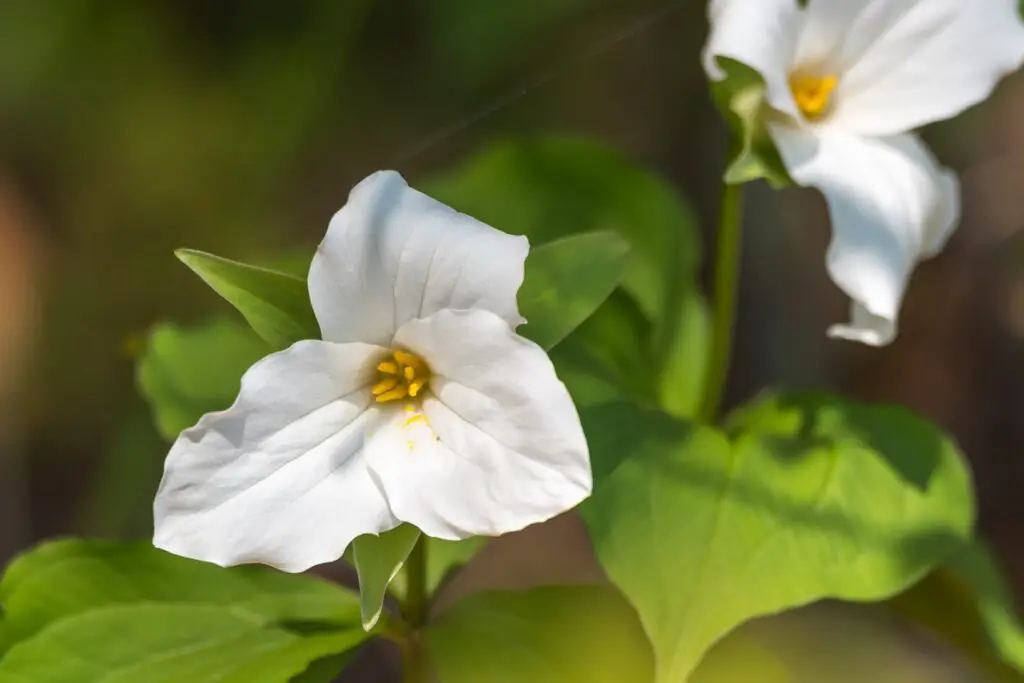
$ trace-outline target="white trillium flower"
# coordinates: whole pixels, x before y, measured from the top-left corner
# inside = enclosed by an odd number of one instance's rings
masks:
[[[803,8],[794,0],[712,0],[710,7],[711,34],[704,52],[704,67],[713,82],[726,78],[717,58],[730,58],[758,71],[766,82],[766,101],[772,110],[764,124],[794,182],[819,189],[827,201],[834,233],[826,263],[831,278],[853,300],[850,322],[830,328],[829,335],[881,346],[894,339],[899,309],[908,280],[916,262],[939,253],[960,219],[959,186],[955,175],[940,165],[911,130],[953,116],[987,97],[1002,76],[1017,69],[1024,58],[1024,31],[1015,0],[809,0]]]
[[[239,396],[228,410],[208,414],[180,435],[169,454],[155,504],[155,545],[173,553],[222,565],[260,563],[295,572],[339,558],[357,535],[382,533],[407,521],[432,537],[455,540],[477,535],[500,535],[549,519],[587,498],[593,485],[587,445],[575,407],[543,349],[514,332],[522,321],[516,304],[529,246],[525,237],[510,236],[457,212],[408,187],[397,172],[379,172],[361,182],[332,221],[308,273],[309,294],[324,339],[299,342],[254,364],[243,377]]]

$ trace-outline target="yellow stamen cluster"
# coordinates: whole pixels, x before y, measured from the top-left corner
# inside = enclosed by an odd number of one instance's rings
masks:
[[[393,350],[389,358],[378,364],[377,368],[381,377],[371,390],[377,401],[382,403],[390,401],[417,397],[428,383],[430,378],[430,371],[423,359],[414,354],[398,350]]]
[[[799,75],[792,75],[789,80],[789,85],[795,101],[799,109],[808,120],[813,120],[819,118],[827,112],[831,103],[832,95],[838,84],[838,78],[834,75],[819,76]]]

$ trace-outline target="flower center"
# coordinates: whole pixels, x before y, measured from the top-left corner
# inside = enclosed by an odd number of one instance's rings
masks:
[[[377,402],[385,402],[403,399],[408,397],[415,398],[428,384],[430,377],[430,369],[422,358],[414,354],[398,350],[392,350],[390,356],[378,364],[379,380],[370,390],[375,397]]]
[[[789,84],[795,101],[802,114],[809,120],[815,120],[826,113],[831,103],[831,96],[838,84],[838,79],[836,75],[817,76],[803,75],[790,75]]]

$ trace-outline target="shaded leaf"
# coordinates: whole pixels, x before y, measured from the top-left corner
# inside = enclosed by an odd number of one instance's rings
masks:
[[[976,662],[999,680],[1024,682],[1024,630],[1014,608],[1013,597],[993,557],[982,543],[976,541],[961,548],[929,576],[909,590],[893,598],[888,604],[903,616],[925,627],[966,653]]]
[[[239,391],[241,377],[250,366],[271,351],[266,344],[243,326],[223,319],[218,319],[202,326],[183,328],[171,323],[157,324],[150,332],[146,348],[137,365],[137,380],[140,391],[150,404],[158,430],[165,439],[172,440],[184,429],[195,424],[203,414],[229,407]]]
[[[473,595],[458,603],[424,629],[424,643],[440,679],[446,683],[523,683],[565,683],[569,681],[585,681],[589,683],[643,683],[653,680],[653,658],[647,640],[632,608],[615,590],[605,586],[542,587],[527,591],[498,591]]]
[[[626,268],[630,245],[615,233],[606,231],[565,237],[532,249],[526,263],[526,276],[518,297],[520,312],[528,321],[518,332],[546,349],[551,349],[587,319],[608,297],[617,286]]]

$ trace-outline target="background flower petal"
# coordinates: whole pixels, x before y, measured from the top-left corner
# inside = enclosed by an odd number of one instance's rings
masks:
[[[347,204],[332,218],[328,231],[313,260],[309,275],[310,298],[325,340],[339,342],[360,341],[388,346],[396,329],[413,317],[425,317],[444,308],[468,309],[479,308],[493,312],[514,326],[521,323],[516,297],[524,276],[524,264],[529,247],[526,237],[511,236],[456,211],[409,187],[399,173],[383,170],[366,178],[352,190]]]
[[[916,135],[905,135],[882,138],[864,138],[828,130],[811,133],[786,126],[771,126],[769,130],[794,181],[822,190],[828,205],[834,235],[827,254],[827,271],[839,287],[853,300],[854,309],[849,324],[833,326],[828,334],[874,345],[886,345],[895,335],[900,304],[912,269],[920,259],[934,255],[959,221],[959,187],[954,175],[940,167]]]
[[[765,80],[767,101],[776,109],[794,116],[799,115],[788,84],[788,73],[795,49],[800,25],[796,0],[713,0],[709,6],[710,34],[704,48],[702,57],[705,70],[713,82],[725,79],[725,74],[716,61],[720,57],[736,60],[759,72]]]
[[[487,311],[442,311],[426,319],[412,321],[399,330],[398,341],[430,361],[435,376],[421,405],[422,419],[400,409],[394,411],[389,427],[375,434],[367,453],[371,469],[379,478],[395,515],[435,537],[450,539],[507,533],[550,518],[575,506],[590,494],[592,480],[587,445],[574,404],[542,348],[516,335],[504,321]]]
[[[339,558],[350,542],[360,534],[382,532],[398,525],[367,469],[363,455],[370,397],[367,385],[373,378],[374,362],[384,350],[365,344],[336,344],[306,340],[257,362],[244,376],[239,396],[230,409],[205,415],[196,426],[184,431],[172,447],[154,505],[156,546],[179,555],[226,565],[260,563],[295,572]]]
[[[829,37],[835,42],[835,65],[841,70],[834,124],[865,135],[888,135],[906,132],[932,122],[950,118],[987,97],[1002,77],[1018,69],[1024,59],[1024,27],[1016,0],[888,0],[884,2],[810,0],[799,59],[814,59],[807,51],[817,35]]]

